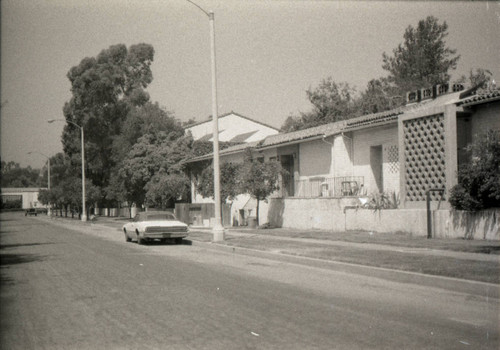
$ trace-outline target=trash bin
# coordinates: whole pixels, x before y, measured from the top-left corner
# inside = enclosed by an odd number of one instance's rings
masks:
[[[255,217],[249,217],[248,220],[248,227],[251,228],[256,228],[257,226],[257,218]]]

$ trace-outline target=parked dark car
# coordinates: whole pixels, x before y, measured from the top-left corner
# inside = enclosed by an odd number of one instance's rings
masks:
[[[29,216],[35,215],[33,216],[37,216],[38,213],[36,208],[30,208],[26,210],[25,215],[26,216],[31,215]]]

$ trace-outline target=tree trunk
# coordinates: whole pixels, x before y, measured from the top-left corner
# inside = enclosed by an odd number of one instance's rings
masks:
[[[258,228],[259,225],[259,209],[260,199],[258,198],[256,198],[257,200],[256,216],[256,224]]]

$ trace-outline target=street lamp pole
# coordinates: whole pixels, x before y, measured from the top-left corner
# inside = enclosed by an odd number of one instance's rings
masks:
[[[215,220],[213,230],[213,242],[223,241],[225,238],[225,232],[221,220],[221,207],[220,184],[220,174],[219,151],[219,140],[218,117],[217,94],[216,65],[215,42],[215,32],[214,15],[213,11],[208,12],[192,1],[190,0],[186,0],[198,8],[208,16],[210,28],[211,52],[211,73],[212,77],[211,81],[212,95],[212,109],[213,131],[213,155],[214,177],[214,190],[215,212]]]
[[[82,212],[81,221],[87,221],[86,206],[86,200],[85,177],[85,161],[84,138],[84,131],[83,127],[71,121],[63,119],[52,119],[47,122],[51,123],[55,121],[64,121],[72,124],[76,126],[80,129],[81,133],[81,150],[82,170]]]

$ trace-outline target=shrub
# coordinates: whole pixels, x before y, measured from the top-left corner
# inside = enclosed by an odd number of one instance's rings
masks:
[[[477,140],[466,150],[469,152],[471,161],[461,166],[458,172],[458,184],[453,187],[450,191],[450,197],[449,201],[454,209],[474,211],[496,207],[500,207],[500,132],[491,130],[485,134],[477,136]]]
[[[399,195],[393,191],[389,193],[377,193],[370,195],[368,201],[364,207],[370,209],[378,210],[385,209],[398,209],[400,202]]]

